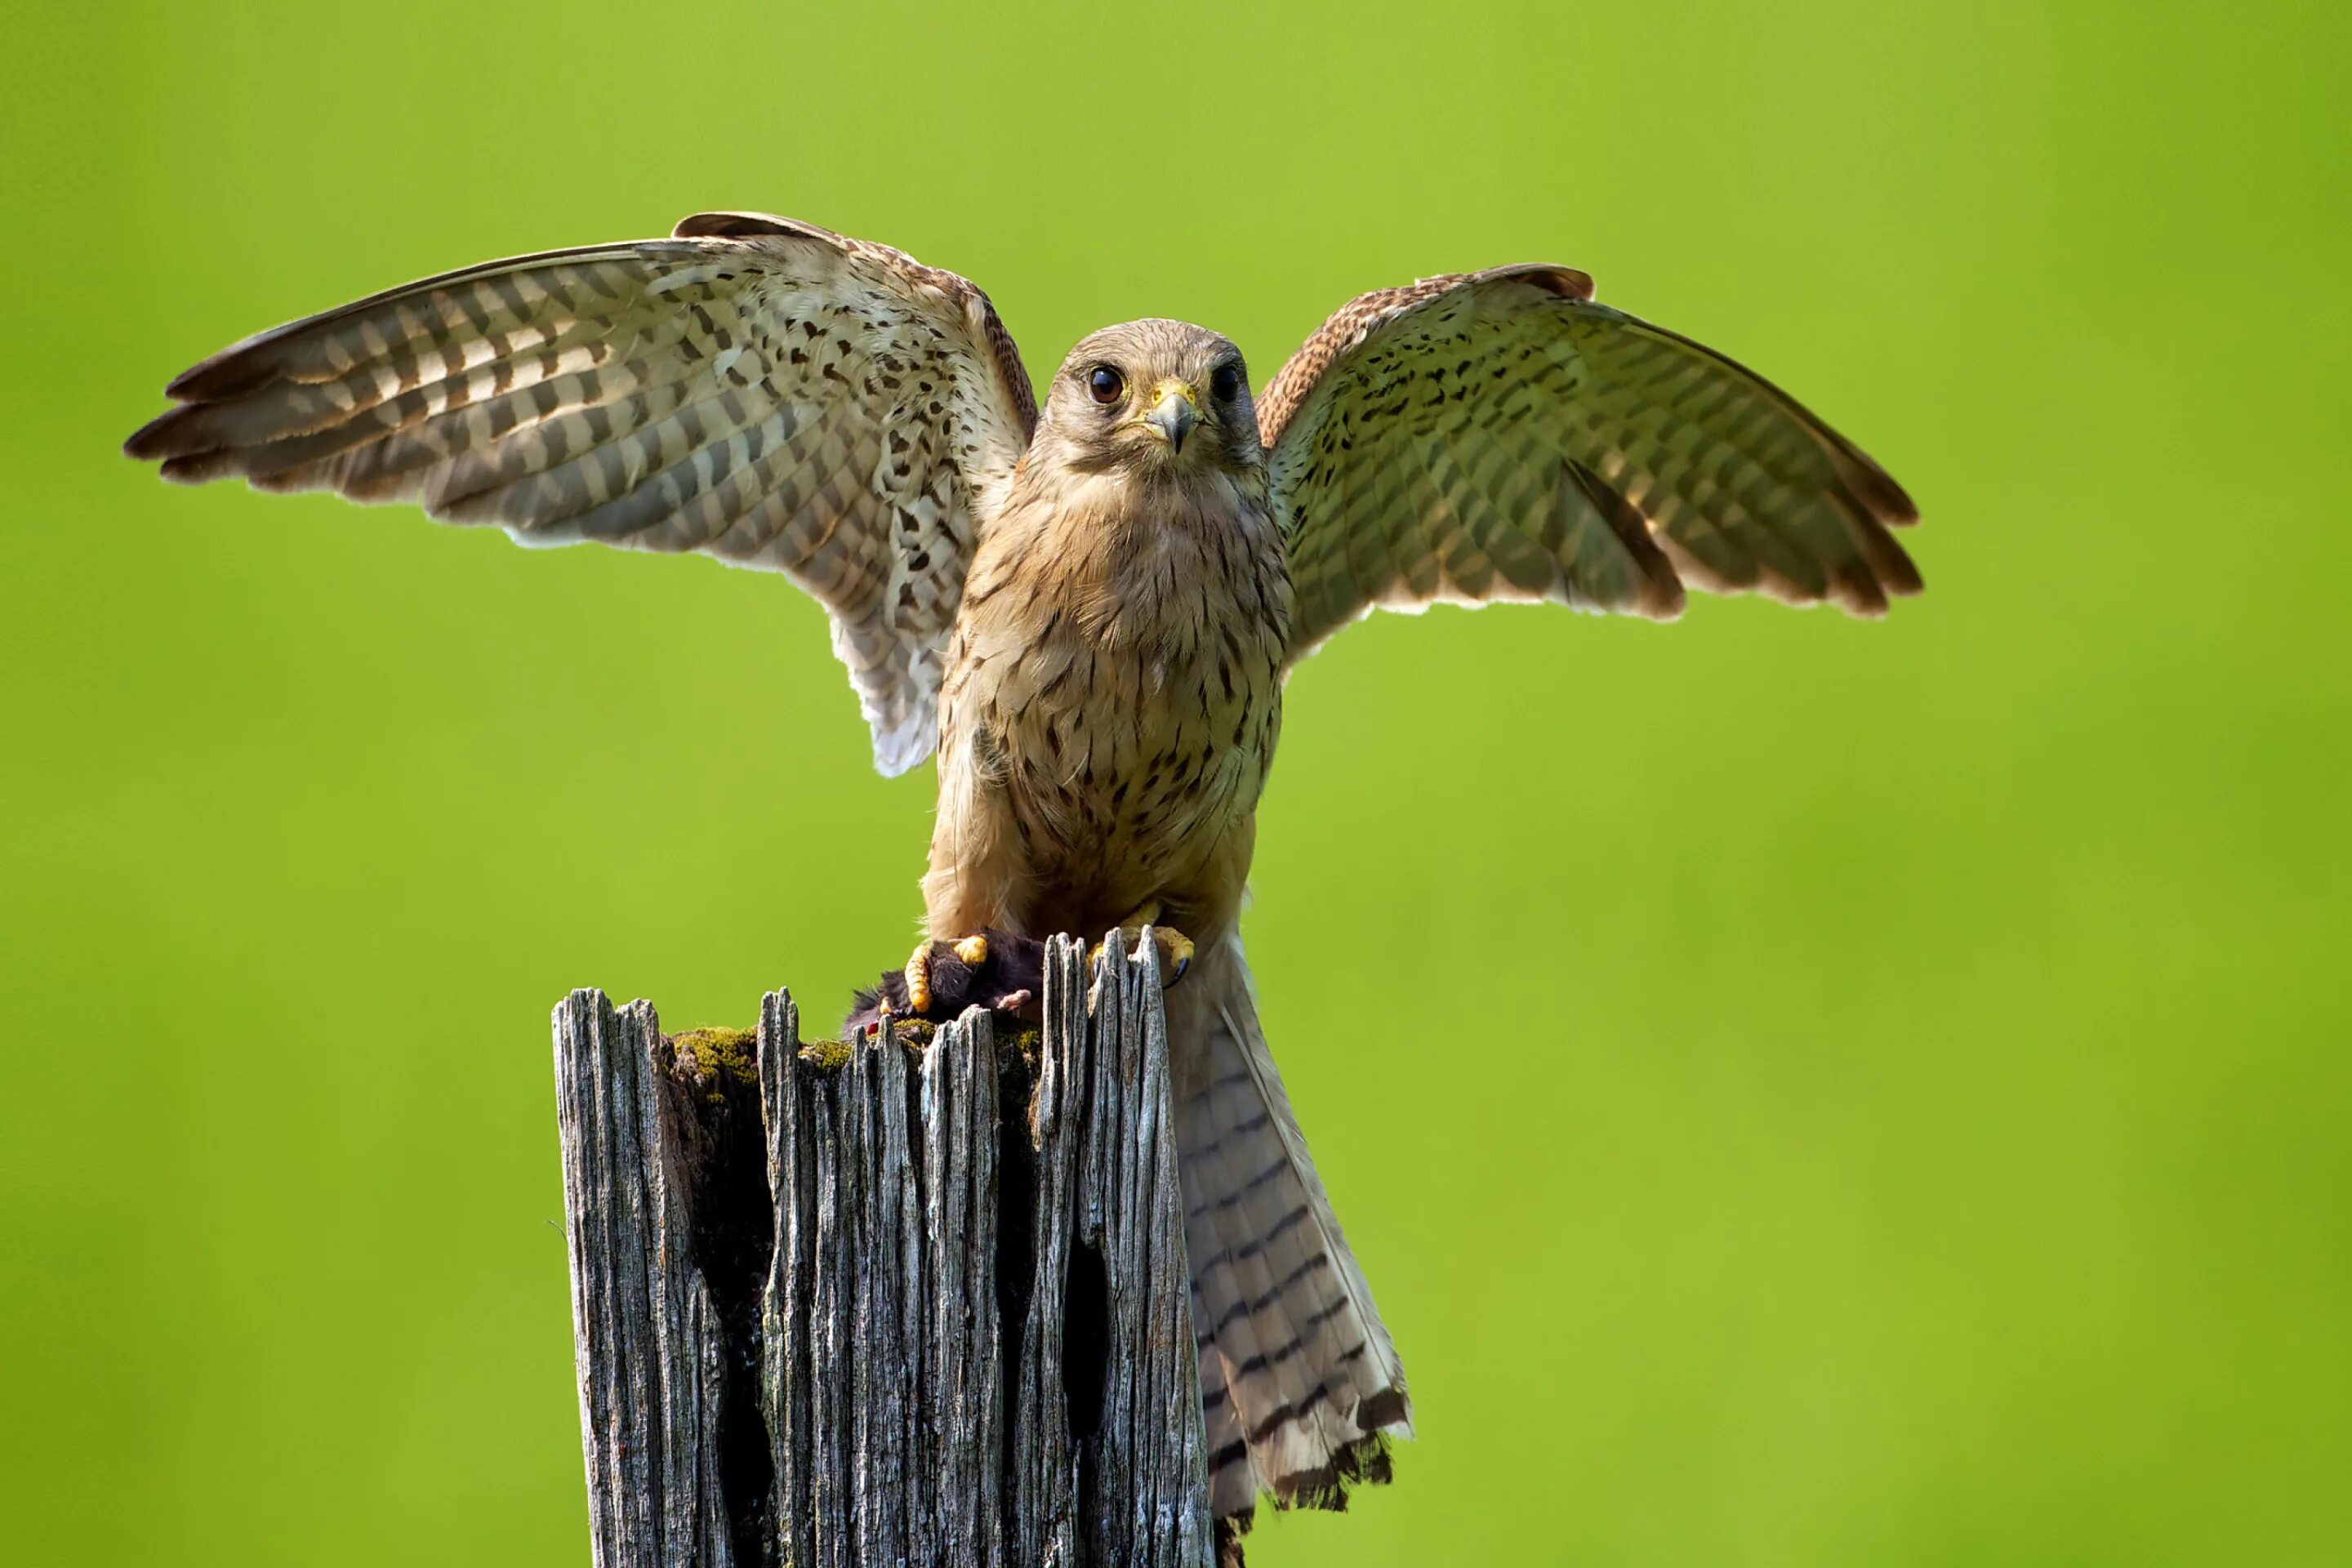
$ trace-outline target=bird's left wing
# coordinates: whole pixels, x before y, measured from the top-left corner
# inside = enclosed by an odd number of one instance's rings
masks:
[[[1035,420],[1032,392],[1011,340],[981,289],[892,249],[766,215],[718,213],[687,218],[671,237],[541,253],[431,278],[246,340],[182,374],[167,390],[181,404],[131,437],[125,450],[184,483],[241,476],[261,490],[332,489],[359,501],[416,501],[441,521],[497,525],[528,546],[597,542],[635,550],[704,552],[730,563],[780,571],[823,602],[874,737],[876,764],[887,773],[911,768],[935,746],[940,668],[977,529],[1017,462]]]
[[[1339,310],[1278,371],[1256,406],[1297,595],[1289,657],[1294,662],[1370,608],[1542,600],[1667,619],[1682,610],[1685,581],[1716,593],[1763,592],[1794,604],[1831,600],[1859,616],[1883,613],[1888,595],[1918,592],[1920,577],[1887,529],[1916,520],[1910,500],[1875,463],[1780,390],[1710,349],[1592,300],[1590,278],[1565,268],[1532,264],[1444,277],[1361,296]]]

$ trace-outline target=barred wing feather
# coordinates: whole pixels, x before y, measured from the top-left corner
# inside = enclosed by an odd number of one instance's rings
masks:
[[[1591,300],[1591,279],[1569,268],[1532,264],[1444,277],[1365,295],[1341,308],[1279,371],[1257,405],[1297,598],[1292,661],[1374,607],[1538,600],[1669,619],[1682,611],[1685,584],[1717,593],[1761,592],[1795,605],[1831,601],[1855,615],[1883,614],[1889,596],[1918,592],[1920,576],[1889,531],[1916,520],[1910,499],[1874,462],[1785,393],[1717,353]]]
[[[706,214],[686,219],[670,238],[573,248],[489,263],[413,284],[249,338],[182,374],[167,390],[179,405],[131,437],[125,449],[184,483],[240,476],[265,491],[331,489],[360,502],[413,501],[444,522],[498,525],[529,546],[595,542],[635,550],[697,552],[785,574],[824,605],[886,773],[910,768],[935,746],[940,664],[975,535],[1025,446],[1035,418],[1032,394],[1009,337],[979,289],[890,249],[764,215]]]

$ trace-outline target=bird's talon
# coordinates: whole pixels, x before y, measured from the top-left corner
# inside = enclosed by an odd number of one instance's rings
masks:
[[[989,952],[989,942],[985,934],[973,934],[953,943],[953,951],[958,959],[969,966],[976,967],[986,962]]]
[[[1163,990],[1178,983],[1190,969],[1196,952],[1194,942],[1181,932],[1167,926],[1129,924],[1119,928],[1120,947],[1131,962],[1139,962],[1145,957],[1145,931],[1157,952]],[[1087,966],[1090,971],[1103,952],[1102,943],[1096,943],[1087,951]]]
[[[1171,970],[1165,983],[1170,986],[1181,980],[1191,966],[1195,953],[1195,943],[1181,932],[1166,928],[1154,927],[1154,935],[1162,949],[1163,963]]]
[[[930,945],[927,941],[916,948],[903,970],[908,1010],[918,1016],[927,1014],[930,1009],[932,999],[929,971],[931,952]]]

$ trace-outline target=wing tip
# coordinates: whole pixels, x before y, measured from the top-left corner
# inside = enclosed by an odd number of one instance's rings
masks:
[[[201,485],[231,477],[238,471],[234,457],[229,453],[215,451],[172,457],[164,460],[159,469],[160,477],[167,482],[183,485]]]
[[[197,425],[198,407],[184,405],[153,418],[124,439],[121,450],[130,460],[159,464],[161,477],[169,482],[192,485],[212,481],[237,471],[236,456],[215,445]]]
[[[1848,479],[1859,499],[1876,521],[1889,527],[1910,527],[1919,521],[1918,508],[1908,492],[1878,464],[1840,439],[1855,464]]]
[[[1885,615],[1888,597],[1914,597],[1925,592],[1924,579],[1915,562],[1889,531],[1890,522],[1881,518],[1876,525],[1864,523],[1860,531],[1861,562],[1880,596],[1874,614]]]
[[[884,777],[898,777],[911,771],[931,755],[936,743],[931,726],[914,724],[886,731],[871,713],[867,714],[872,729],[872,752],[875,770]]]
[[[180,372],[164,387],[165,395],[184,405],[211,396],[223,395],[218,384],[224,368],[234,351],[225,351]]]
[[[165,395],[182,404],[215,402],[253,393],[279,377],[278,359],[266,352],[273,343],[320,318],[311,318],[249,336],[203,359],[174,376],[164,387]]]
[[[1677,577],[1667,586],[1652,578],[1644,579],[1645,588],[1626,608],[1638,617],[1664,624],[1679,620],[1687,609],[1687,592]]]
[[[174,455],[177,449],[174,438],[174,426],[186,412],[184,407],[170,409],[145,423],[122,441],[121,450],[125,458],[138,461],[157,461]]]

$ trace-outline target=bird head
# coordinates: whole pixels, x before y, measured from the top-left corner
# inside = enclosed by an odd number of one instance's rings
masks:
[[[1205,329],[1169,320],[1145,320],[1103,329],[1074,347],[1056,374],[1041,414],[1037,440],[1071,467],[1092,471],[1120,471],[1148,479],[1261,464],[1263,452],[1243,356],[1229,340]]]

